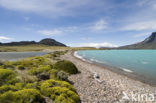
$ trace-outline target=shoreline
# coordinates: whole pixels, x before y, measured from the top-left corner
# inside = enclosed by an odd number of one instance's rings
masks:
[[[77,67],[80,72],[80,73],[75,75],[71,75],[69,78],[69,80],[73,82],[76,89],[82,101],[82,103],[86,103],[91,102],[89,103],[96,102],[102,103],[105,102],[115,102],[113,101],[121,102],[122,97],[124,92],[129,96],[131,96],[131,92],[141,93],[142,94],[146,94],[155,93],[156,89],[156,87],[151,86],[147,84],[141,82],[137,80],[135,80],[124,75],[121,75],[117,73],[112,71],[108,68],[106,67],[100,66],[96,64],[89,63],[78,58],[73,55],[74,52],[69,52],[63,56],[62,55],[62,59],[64,59],[72,61]],[[94,79],[92,77],[95,70],[100,77],[101,82],[102,80],[102,83],[99,83]],[[131,100],[128,101],[132,102]]]
[[[130,72],[126,71],[120,68],[119,68],[112,66],[96,62],[97,61],[92,61],[86,60],[82,57],[80,58],[75,55],[75,53],[78,51],[74,51],[73,53],[72,51],[72,56],[75,57],[75,58],[87,63],[95,65],[101,68],[106,69],[110,71],[119,74],[117,75],[122,75],[134,80],[137,81],[141,82],[147,85],[149,85],[153,87],[156,87],[156,78],[155,80],[150,78],[144,77],[143,75],[139,75],[133,72],[134,71]]]

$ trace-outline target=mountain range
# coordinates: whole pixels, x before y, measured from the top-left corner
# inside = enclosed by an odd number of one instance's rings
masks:
[[[51,46],[62,46],[66,47],[66,45],[55,40],[50,38],[45,38],[47,39],[42,39],[42,40],[38,42],[32,41],[24,41],[14,42],[4,43],[0,43],[0,46],[17,46],[28,45],[39,44]]]
[[[123,46],[116,48],[108,48],[102,47],[99,49],[156,49],[156,32],[153,32],[149,37],[142,41],[141,42],[130,45]],[[39,44],[51,46],[61,46],[66,47],[66,45],[55,40],[50,38],[45,38],[47,39],[42,39],[42,40],[38,42],[32,41],[26,41],[14,42],[4,43],[0,43],[0,46],[19,46],[26,45]]]
[[[142,41],[141,42],[130,45],[122,46],[117,49],[156,49],[156,32],[153,32],[149,37]]]

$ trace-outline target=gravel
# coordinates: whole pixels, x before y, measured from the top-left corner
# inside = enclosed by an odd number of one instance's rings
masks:
[[[72,52],[68,52],[68,53],[62,56],[61,55],[61,59],[69,60],[73,62],[77,67],[80,72],[79,74],[69,76],[69,80],[74,83],[73,85],[80,97],[82,103],[156,103],[156,98],[154,97],[155,100],[154,101],[150,101],[142,100],[144,101],[139,100],[138,96],[142,96],[140,95],[145,94],[150,98],[147,99],[150,99],[151,94],[155,96],[154,94],[156,93],[156,87],[153,87],[147,84],[145,84],[141,82],[127,77],[123,75],[120,75],[116,73],[111,71],[107,68],[102,67],[86,62],[83,61],[77,58],[72,55]],[[93,74],[95,71],[96,69],[96,73],[100,76],[99,80],[103,82],[99,83],[95,78],[94,80]],[[123,92],[126,93],[129,98],[130,99],[122,99],[124,95]],[[132,98],[132,91],[134,94],[133,96],[136,98]],[[137,99],[137,101],[133,100],[136,99]]]

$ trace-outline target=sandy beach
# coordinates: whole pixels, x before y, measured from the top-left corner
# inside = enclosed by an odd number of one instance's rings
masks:
[[[69,80],[74,83],[73,84],[79,95],[82,103],[155,103],[156,101],[155,95],[156,93],[156,87],[146,84],[134,79],[128,77],[124,75],[121,75],[112,71],[108,69],[110,68],[103,67],[86,62],[77,58],[73,56],[73,52],[68,52],[67,54],[62,56],[61,59],[64,59],[72,61],[77,67],[80,72],[79,74],[69,76]],[[100,77],[99,80],[103,82],[99,82],[94,78],[93,77],[93,73],[96,72],[99,76]],[[126,96],[129,98],[122,98]]]

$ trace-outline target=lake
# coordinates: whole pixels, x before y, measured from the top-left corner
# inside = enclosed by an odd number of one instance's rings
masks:
[[[126,72],[130,74],[135,74],[142,77],[142,78],[150,80],[156,82],[156,50],[85,50],[83,51],[78,51],[74,54],[78,57],[89,62],[99,64],[104,66],[105,65],[112,67],[115,67],[112,69],[119,69],[124,72]]]
[[[12,61],[22,59],[29,57],[36,56],[41,56],[46,54],[49,52],[0,52],[0,60],[3,61],[7,60],[8,61]]]

